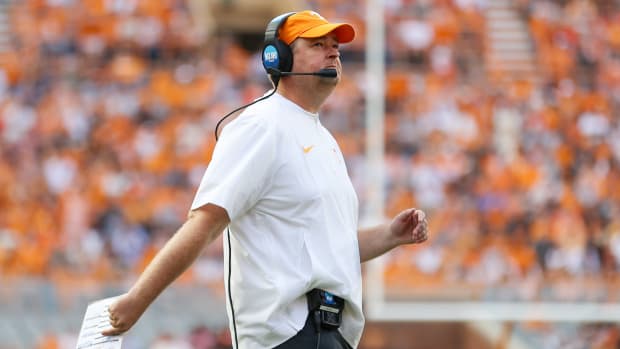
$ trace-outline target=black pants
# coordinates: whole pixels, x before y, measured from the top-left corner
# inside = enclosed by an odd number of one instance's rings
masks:
[[[319,334],[315,329],[315,325],[309,315],[304,326],[297,334],[273,349],[352,349],[351,346],[347,343],[338,330],[333,330],[321,329]]]

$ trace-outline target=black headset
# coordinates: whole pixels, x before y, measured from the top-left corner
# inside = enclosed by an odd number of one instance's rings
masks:
[[[279,31],[287,19],[287,18],[296,13],[297,12],[289,12],[275,17],[267,26],[265,33],[264,44],[262,52],[262,62],[263,66],[267,72],[272,78],[280,72],[289,72],[292,70],[293,62],[293,56],[292,51],[289,45],[279,39]]]

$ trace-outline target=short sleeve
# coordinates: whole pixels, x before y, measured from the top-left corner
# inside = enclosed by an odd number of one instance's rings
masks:
[[[248,115],[242,115],[225,127],[215,148],[212,159],[207,168],[194,198],[191,208],[193,210],[210,203],[225,208],[231,221],[242,215],[255,205],[268,189],[276,159],[277,140],[275,126],[267,123],[256,116]]]

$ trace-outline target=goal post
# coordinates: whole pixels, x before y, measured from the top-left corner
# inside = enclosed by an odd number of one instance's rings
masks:
[[[385,196],[384,187],[384,128],[385,106],[385,33],[384,6],[382,0],[366,0],[366,21],[367,25],[366,50],[366,88],[365,92],[366,104],[366,187],[367,206],[364,213],[365,225],[373,225],[383,221]],[[365,290],[365,298],[367,310],[372,318],[375,312],[375,307],[382,304],[384,297],[383,283],[384,257],[379,257],[367,263],[365,267],[368,279]]]

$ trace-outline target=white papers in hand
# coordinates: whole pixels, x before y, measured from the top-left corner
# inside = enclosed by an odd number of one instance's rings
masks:
[[[109,320],[108,306],[118,297],[112,297],[110,298],[102,299],[89,304],[86,310],[79,336],[76,349],[120,349],[122,342],[122,336],[103,336],[100,332],[111,327]]]

